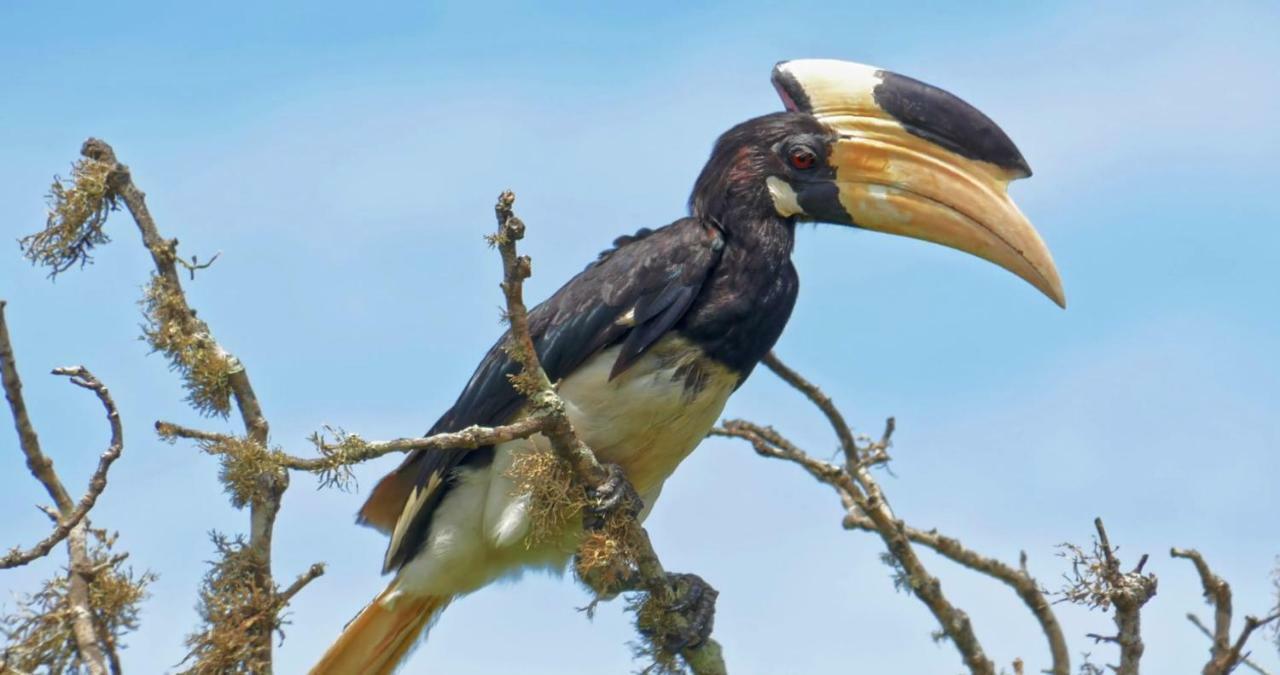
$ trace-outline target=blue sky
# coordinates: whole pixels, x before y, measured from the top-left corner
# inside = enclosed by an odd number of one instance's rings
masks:
[[[1065,570],[1054,544],[1088,540],[1094,515],[1102,515],[1127,559],[1149,552],[1161,587],[1145,616],[1149,672],[1197,671],[1208,647],[1182,615],[1205,610],[1191,566],[1167,558],[1169,546],[1197,546],[1235,587],[1237,612],[1262,612],[1274,601],[1269,573],[1280,550],[1276,477],[1280,472],[1280,319],[1274,297],[1280,285],[1280,126],[1280,9],[1273,3],[807,3],[648,3],[625,7],[378,3],[8,3],[0,11],[0,228],[11,241],[43,224],[43,193],[89,134],[107,139],[133,168],[166,235],[179,237],[186,254],[224,255],[190,287],[191,301],[250,370],[280,445],[302,454],[306,434],[328,422],[377,438],[419,434],[447,407],[499,330],[498,258],[482,244],[497,192],[516,189],[536,269],[528,293],[543,298],[617,235],[680,217],[689,188],[715,136],[735,122],[780,108],[767,79],[774,61],[818,55],[872,63],[948,88],[990,114],[1013,137],[1036,172],[1011,191],[1054,251],[1071,303],[1064,313],[1012,276],[972,257],[918,242],[823,226],[804,227],[795,254],[803,291],[778,352],[824,385],[862,430],[877,431],[884,415],[898,416],[895,473],[885,487],[901,515],[1012,561],[1020,548],[1048,586]],[[165,672],[180,660],[212,529],[241,532],[248,520],[221,496],[212,459],[158,442],[149,429],[156,418],[219,427],[184,408],[175,376],[135,338],[148,263],[130,222],[117,217],[94,266],[49,282],[13,249],[0,262],[0,283],[34,418],[65,479],[79,486],[105,444],[106,430],[92,397],[44,374],[50,367],[84,362],[111,386],[124,416],[128,444],[94,520],[119,531],[133,563],[162,573],[124,658],[130,672]],[[734,673],[953,673],[961,667],[952,647],[929,642],[933,620],[921,604],[893,591],[873,536],[841,532],[837,501],[793,467],[759,460],[745,446],[709,440],[669,482],[648,528],[669,568],[699,572],[721,590],[716,628]],[[604,607],[593,623],[573,610],[588,599],[570,580],[535,575],[481,592],[451,606],[405,672],[627,673],[630,629],[619,606]],[[330,570],[296,600],[278,672],[303,672],[349,617],[381,587],[382,536],[350,524],[364,493],[319,492],[298,475],[279,520],[275,566],[282,581],[320,559]],[[1045,665],[1043,643],[1015,597],[991,582],[927,557],[996,659]],[[819,454],[834,447],[814,412],[762,370],[731,400],[726,414],[775,424]],[[9,436],[0,439],[0,545],[29,544],[46,533],[47,520],[30,506],[45,499]],[[1113,656],[1082,636],[1110,629],[1106,616],[1061,609],[1075,649]],[[0,574],[1,603],[55,571],[55,560]],[[396,462],[388,458],[357,470],[365,489]],[[1259,639],[1254,651],[1274,668],[1275,652]]]

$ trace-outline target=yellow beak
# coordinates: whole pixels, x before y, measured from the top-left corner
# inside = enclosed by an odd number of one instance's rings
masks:
[[[837,218],[858,227],[926,240],[974,254],[1018,275],[1064,308],[1065,296],[1059,276],[1047,246],[1007,193],[1008,182],[1031,175],[1030,170],[1008,137],[982,113],[947,92],[912,79],[856,63],[827,60],[800,60],[780,63],[774,70],[774,82],[789,109],[810,113],[834,134],[826,162],[834,171],[835,194],[843,214],[809,213],[817,219]]]

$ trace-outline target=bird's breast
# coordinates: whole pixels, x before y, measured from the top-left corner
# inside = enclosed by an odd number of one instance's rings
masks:
[[[733,370],[707,357],[694,343],[673,334],[661,339],[630,367],[611,380],[609,376],[620,347],[607,348],[558,383],[558,392],[567,403],[569,416],[583,441],[590,446],[602,461],[620,464],[637,491],[644,495],[659,486],[704,437],[719,417],[740,378]]]

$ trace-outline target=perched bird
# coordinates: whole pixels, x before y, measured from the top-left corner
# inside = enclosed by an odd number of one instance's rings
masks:
[[[797,221],[816,221],[909,236],[969,252],[1011,271],[1064,307],[1063,288],[1047,247],[1007,194],[1007,183],[1032,174],[1025,160],[1004,132],[981,112],[946,91],[907,77],[865,65],[833,60],[798,60],[778,63],[771,78],[787,109],[742,122],[719,137],[689,199],[689,216],[622,239],[530,313],[531,332],[542,364],[564,400],[576,431],[604,462],[618,465],[649,509],[672,472],[709,432],[727,401],[780,336],[796,300],[799,281],[791,260]],[[580,525],[528,546],[529,496],[517,494],[509,470],[516,455],[547,447],[544,439],[536,437],[472,451],[415,452],[375,487],[359,514],[359,521],[391,535],[382,571],[396,573],[387,587],[350,622],[312,674],[391,673],[422,634],[425,626],[452,600],[501,577],[532,567],[563,568],[573,553]],[[434,433],[509,423],[524,413],[524,401],[507,380],[519,368],[500,348],[505,336],[487,354],[457,400],[430,430]]]

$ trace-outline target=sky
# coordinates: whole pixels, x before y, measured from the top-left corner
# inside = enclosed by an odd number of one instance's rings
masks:
[[[1280,7],[1273,3],[833,3],[725,2],[499,5],[390,2],[42,3],[14,0],[0,6],[0,234],[11,241],[42,227],[49,178],[66,172],[86,136],[106,138],[130,167],[163,231],[188,255],[223,255],[188,287],[191,302],[250,371],[279,447],[305,455],[307,434],[328,423],[377,439],[421,434],[449,405],[499,331],[498,257],[483,244],[498,191],[515,189],[534,266],[528,297],[545,298],[618,235],[676,220],[715,136],[739,121],[781,109],[767,78],[776,60],[822,56],[870,63],[947,88],[987,112],[1016,142],[1036,173],[1010,191],[1053,250],[1070,302],[1063,312],[1018,279],[976,258],[921,242],[823,225],[802,227],[794,256],[803,290],[777,353],[824,387],[861,431],[876,433],[888,414],[899,420],[887,497],[908,523],[945,532],[1009,562],[1026,550],[1032,572],[1053,589],[1067,568],[1056,545],[1087,542],[1100,515],[1127,562],[1147,552],[1160,589],[1144,613],[1147,673],[1199,672],[1209,645],[1183,617],[1190,610],[1208,616],[1192,566],[1168,556],[1170,546],[1196,546],[1235,589],[1237,620],[1275,605],[1272,573],[1280,550],[1280,317],[1274,296],[1280,287],[1280,78]],[[132,565],[160,573],[122,658],[129,673],[173,672],[195,623],[195,590],[212,554],[208,531],[244,532],[248,520],[220,493],[214,459],[155,439],[155,419],[232,430],[185,407],[178,378],[138,340],[138,298],[150,266],[131,221],[117,214],[92,265],[50,281],[12,246],[0,260],[0,285],[33,419],[63,478],[79,492],[108,438],[97,401],[46,371],[83,362],[111,387],[124,419],[127,446],[94,513],[94,525],[119,530]],[[841,531],[837,498],[793,466],[758,458],[745,446],[717,438],[704,443],[669,481],[647,525],[667,568],[698,573],[720,590],[715,632],[734,674],[960,672],[956,650],[929,640],[936,623],[922,604],[894,590],[875,536]],[[531,574],[452,604],[404,673],[630,673],[632,631],[618,602],[585,619],[586,592],[568,578]],[[351,522],[369,487],[398,461],[389,456],[358,468],[359,491],[316,490],[310,476],[295,475],[276,528],[275,573],[284,584],[317,560],[329,569],[292,603],[277,672],[304,673],[352,615],[380,590],[384,537]],[[1047,666],[1046,650],[1032,618],[1006,588],[928,554],[923,557],[998,662]],[[819,456],[836,444],[807,403],[761,368],[731,400],[724,414],[773,424]],[[29,545],[47,534],[43,492],[26,471],[13,434],[0,437],[0,546]],[[1115,662],[1115,651],[1083,637],[1112,629],[1106,615],[1059,606],[1072,650]],[[62,565],[61,556],[0,574],[0,603],[11,604]],[[1276,648],[1256,638],[1257,660],[1277,668]]]

